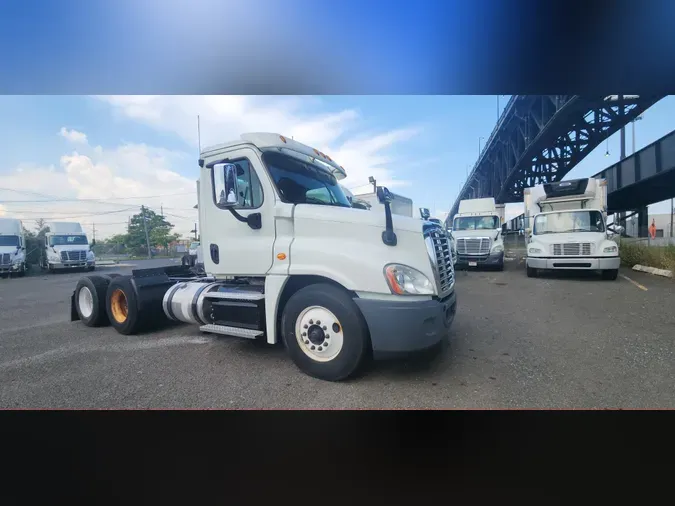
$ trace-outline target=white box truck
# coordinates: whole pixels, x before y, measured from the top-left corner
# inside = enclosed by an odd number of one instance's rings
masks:
[[[496,204],[494,198],[460,200],[458,212],[453,219],[452,234],[455,240],[458,258],[457,264],[466,267],[488,266],[503,270],[504,266],[504,247],[502,229],[505,213],[505,206]]]
[[[277,133],[243,134],[240,139],[201,151],[198,207],[205,274],[196,276],[188,267],[176,266],[135,270],[128,276],[86,275],[79,281],[71,297],[71,318],[92,327],[110,323],[120,334],[131,334],[158,326],[167,319],[196,325],[203,332],[263,340],[270,344],[282,341],[298,369],[318,378],[335,381],[354,375],[371,355],[377,359],[434,347],[445,339],[456,312],[455,278],[447,236],[440,226],[409,217],[392,215],[387,188],[378,188],[382,212],[353,209],[338,182],[347,176],[343,168],[321,152]]]
[[[41,257],[41,265],[42,269],[50,271],[69,269],[82,269],[95,270],[95,255],[91,249],[86,235],[79,222],[49,222],[44,225],[48,228],[45,238],[44,246]]]
[[[528,277],[536,277],[540,269],[565,269],[600,270],[604,279],[613,280],[617,279],[620,262],[618,244],[610,239],[613,234],[608,232],[606,224],[607,204],[607,192],[606,179],[585,178],[573,180],[549,183],[524,189],[525,217],[527,248],[526,264]]]
[[[5,275],[16,274],[21,277],[25,275],[27,267],[26,262],[26,248],[23,225],[19,219],[5,218],[0,218],[0,274]]]

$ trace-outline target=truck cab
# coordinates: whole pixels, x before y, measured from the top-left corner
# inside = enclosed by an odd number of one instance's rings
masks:
[[[549,183],[524,189],[527,254],[526,261],[528,277],[536,277],[539,271],[544,269],[563,270],[600,270],[604,279],[616,280],[620,263],[618,244],[611,239],[613,234],[607,230],[606,217],[607,188],[605,179],[587,178]]]
[[[453,218],[452,227],[452,234],[455,240],[458,258],[457,264],[464,267],[475,267],[482,266],[493,267],[503,271],[504,265],[504,247],[502,226],[504,221],[505,206],[496,204],[494,198],[460,200],[458,212]]]
[[[284,344],[293,362],[306,374],[333,382],[355,375],[368,357],[384,358],[434,347],[446,337],[456,312],[455,280],[448,239],[442,226],[391,213],[391,196],[386,188],[377,188],[381,207],[367,212],[352,207],[339,182],[346,177],[346,171],[326,154],[282,135],[270,133],[243,134],[238,140],[203,149],[199,160],[198,207],[204,268],[204,276],[190,276],[179,267],[136,270],[129,276],[121,276],[108,281],[82,279],[73,293],[71,317],[91,326],[103,324],[105,317],[120,333],[135,333],[165,319],[195,324],[204,332]],[[95,312],[86,301],[95,299],[102,301]],[[90,298],[86,291],[100,294]],[[98,293],[105,284],[105,293]]]
[[[91,271],[95,269],[95,256],[90,247],[88,239],[82,228],[81,224],[76,222],[47,222],[48,231],[45,235],[43,249],[41,256],[41,267],[50,272],[58,270],[86,269]]]
[[[20,277],[25,275],[27,267],[26,260],[26,249],[24,233],[22,222],[18,219],[4,218],[0,218],[0,274],[5,275],[17,274]]]

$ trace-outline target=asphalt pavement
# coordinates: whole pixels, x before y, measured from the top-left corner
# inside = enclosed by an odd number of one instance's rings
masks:
[[[376,363],[362,376],[344,383],[330,383],[310,378],[296,369],[282,347],[233,338],[203,334],[195,327],[182,325],[139,336],[121,336],[110,328],[91,329],[69,319],[69,297],[81,273],[41,275],[19,279],[0,279],[0,408],[489,408],[675,408],[675,312],[671,311],[675,282],[625,269],[617,281],[601,281],[597,276],[559,275],[530,279],[525,276],[523,263],[516,257],[503,272],[457,272],[458,313],[446,345],[434,353],[401,361]],[[167,261],[134,261],[139,266],[159,265]],[[101,272],[129,272],[130,268],[104,268]]]

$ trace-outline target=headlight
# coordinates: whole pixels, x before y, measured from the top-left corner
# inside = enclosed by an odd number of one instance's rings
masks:
[[[538,248],[534,247],[532,247],[528,249],[528,253],[533,254],[538,254],[542,253],[542,250]]]
[[[613,246],[606,247],[603,249],[604,253],[616,253],[618,250],[617,246],[613,245]]]
[[[56,261],[60,260],[60,256],[57,254],[52,252],[48,252],[47,254],[47,258],[50,260],[56,260]]]
[[[21,257],[15,257],[12,262],[13,262],[14,265],[18,265],[22,263],[23,262],[23,258]]]
[[[499,252],[503,251],[503,249],[504,249],[502,244],[496,244],[492,249],[492,251],[496,253]]]
[[[390,264],[385,267],[384,272],[388,285],[392,293],[402,295],[434,295],[434,287],[430,280],[422,273],[415,269],[403,265],[395,264]]]
[[[93,251],[89,250],[87,253],[87,259],[89,260],[93,260],[95,257]]]

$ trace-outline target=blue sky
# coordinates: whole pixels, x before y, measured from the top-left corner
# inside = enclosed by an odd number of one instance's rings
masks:
[[[498,117],[497,96],[340,96],[318,97],[163,97],[1,96],[0,101],[0,126],[6,146],[0,153],[0,214],[17,215],[25,219],[78,217],[91,228],[95,223],[100,237],[124,230],[124,222],[142,203],[169,214],[180,232],[188,232],[197,214],[191,209],[195,201],[194,181],[197,177],[197,113],[202,117],[202,145],[229,140],[245,131],[276,131],[321,149],[341,163],[350,175],[345,185],[358,191],[371,175],[397,192],[413,199],[415,207],[429,207],[437,216],[449,208],[477,156],[480,137],[488,138]],[[675,98],[669,96],[647,111],[636,127],[636,150],[675,129]],[[604,142],[566,177],[587,177],[616,162],[619,156],[619,133],[609,139],[609,156],[605,156],[607,146]],[[652,212],[669,212],[669,203],[653,206]],[[49,203],[15,201],[46,199],[36,193],[53,197]],[[632,151],[630,126],[627,132],[627,153]],[[519,205],[509,206],[509,214],[519,214]],[[499,109],[503,109],[509,97],[499,97]]]

